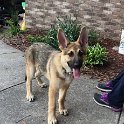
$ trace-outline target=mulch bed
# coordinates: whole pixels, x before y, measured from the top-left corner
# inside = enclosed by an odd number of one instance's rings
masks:
[[[88,67],[84,69],[82,69],[82,73],[85,74],[91,75],[89,76],[92,78],[97,78],[100,82],[105,81],[107,81],[113,78],[123,69],[124,65],[124,56],[120,54],[117,53],[119,52],[112,49],[115,46],[119,46],[119,41],[115,41],[110,39],[102,39],[100,42],[101,45],[105,47],[106,47],[106,48],[108,52],[108,63],[103,66],[97,66],[90,68],[92,67]],[[7,44],[12,46],[24,52],[26,48],[30,46],[31,44],[31,43],[27,41],[27,37],[29,34],[36,35],[43,35],[44,33],[44,31],[34,30],[32,31],[27,31],[22,34],[19,34],[18,36],[11,38],[8,39],[3,37],[3,41]]]

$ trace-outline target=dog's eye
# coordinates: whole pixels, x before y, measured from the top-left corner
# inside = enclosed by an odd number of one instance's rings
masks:
[[[85,53],[84,52],[80,50],[79,51],[78,55],[81,56]]]
[[[74,55],[74,52],[71,51],[67,54],[71,57],[75,56]]]

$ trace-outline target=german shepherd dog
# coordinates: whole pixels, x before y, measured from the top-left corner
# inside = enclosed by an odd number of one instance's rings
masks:
[[[80,68],[82,67],[84,59],[86,54],[88,39],[86,27],[85,27],[81,29],[80,34],[76,42],[69,42],[69,41],[65,36],[62,30],[58,28],[58,34],[57,34],[59,49],[60,47],[60,51],[56,51],[51,47],[48,45],[41,43],[34,44],[29,47],[26,51],[25,53],[26,65],[26,78],[27,76],[26,83],[26,93],[27,91],[26,97],[28,101],[32,101],[34,100],[34,96],[32,93],[32,83],[31,83],[34,76],[41,87],[46,87],[45,83],[42,82],[41,77],[42,75],[46,75],[49,81],[49,85],[48,102],[48,124],[57,124],[56,113],[55,115],[56,103],[56,94],[59,89],[59,97],[58,101],[59,105],[59,110],[60,114],[65,115],[69,114],[68,113],[68,112],[64,105],[65,98],[67,90],[73,79],[78,79],[80,76]]]

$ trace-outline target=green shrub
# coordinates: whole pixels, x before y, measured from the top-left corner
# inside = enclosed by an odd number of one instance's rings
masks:
[[[28,41],[33,42],[31,43],[40,42],[44,42],[44,37],[46,36],[36,36],[28,35],[27,37]]]
[[[79,35],[80,29],[81,29],[81,25],[77,25],[79,24],[74,20],[70,19],[72,18],[67,18],[63,21],[62,21],[58,18],[56,22],[55,23],[48,32],[48,34],[44,39],[45,41],[56,49],[58,49],[57,33],[57,31],[60,27],[62,29],[65,34],[66,37],[71,41],[76,41]]]
[[[79,35],[81,29],[81,25],[78,24],[76,20],[72,20],[70,16],[70,18],[67,17],[64,21],[61,21],[59,18],[56,24],[57,25],[57,29],[60,28],[63,30],[67,38],[71,41],[76,41]]]
[[[64,32],[67,38],[71,41],[76,41],[79,35],[80,29],[81,29],[81,25],[77,25],[79,24],[75,21],[77,20],[72,20],[71,18],[67,18],[63,21],[61,21],[58,17],[57,20],[54,25],[52,25],[50,30],[48,31],[47,35],[43,36],[30,36],[30,35],[27,37],[29,41],[34,42],[43,42],[47,43],[53,47],[53,48],[58,49],[57,33],[58,29],[61,28]]]
[[[85,65],[91,65],[89,66],[99,65],[103,65],[105,61],[106,63],[107,59],[107,55],[106,48],[105,48],[99,45],[101,44],[97,43],[96,45],[90,46],[88,48],[87,54],[87,58],[85,62]]]
[[[89,41],[88,44],[89,46],[93,46],[93,45],[97,44],[99,36],[95,29],[91,29],[90,31],[89,29],[88,40]]]
[[[8,31],[7,29],[7,34],[10,36],[14,36],[18,34],[20,32],[20,28],[18,22],[19,24],[18,16],[18,12],[16,11],[15,13],[14,11],[11,15],[11,19],[6,21],[6,22],[9,26]]]

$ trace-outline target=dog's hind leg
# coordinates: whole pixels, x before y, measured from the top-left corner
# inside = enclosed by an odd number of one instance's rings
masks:
[[[34,65],[31,63],[26,63],[26,78],[27,76],[26,85],[26,92],[27,92],[26,96],[27,100],[31,102],[32,101],[34,100],[34,95],[32,93],[32,80],[34,75],[35,69]]]
[[[43,82],[41,79],[42,74],[41,73],[39,69],[39,68],[36,67],[35,77],[37,81],[39,86],[43,88],[46,88],[48,86],[44,83]]]
[[[59,105],[59,110],[60,114],[65,115],[65,116],[69,114],[68,113],[67,109],[65,109],[64,103],[66,95],[66,93],[69,87],[69,84],[65,84],[67,85],[63,85],[59,90],[59,97],[58,101]]]
[[[42,82],[41,77],[36,77],[36,81],[37,80],[39,86],[43,88],[46,88],[48,86],[46,84]]]

